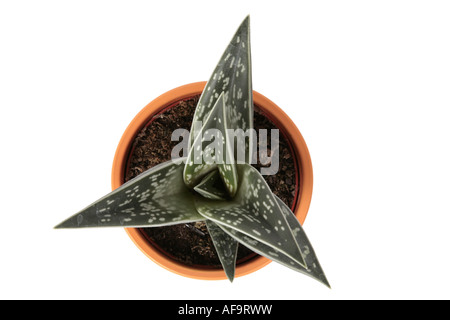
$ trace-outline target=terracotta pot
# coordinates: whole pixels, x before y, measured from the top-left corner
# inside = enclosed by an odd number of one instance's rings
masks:
[[[262,95],[254,91],[253,95],[254,103],[279,129],[291,146],[292,152],[296,159],[297,193],[292,210],[302,225],[308,212],[312,194],[313,176],[311,159],[307,146],[300,132],[290,118],[274,103]],[[134,140],[138,132],[151,120],[153,116],[181,100],[201,94],[207,82],[198,82],[179,87],[169,91],[156,98],[143,109],[138,114],[131,122],[125,131],[118,145],[114,159],[112,171],[112,189],[114,190],[124,183],[125,172]],[[226,279],[224,271],[217,269],[200,269],[176,262],[154,247],[138,228],[125,228],[126,231],[137,247],[152,260],[161,266],[173,272],[190,278],[216,280]],[[235,277],[243,276],[258,270],[270,263],[272,261],[260,255],[247,261],[237,265]]]

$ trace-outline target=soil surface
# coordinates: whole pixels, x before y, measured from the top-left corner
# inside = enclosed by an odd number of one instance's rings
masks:
[[[172,132],[176,129],[183,128],[190,131],[193,116],[199,95],[190,99],[180,102],[173,107],[154,117],[147,126],[140,131],[135,139],[124,181],[128,181],[153,166],[171,159],[171,151],[180,141],[171,141]],[[184,224],[162,227],[144,228],[140,229],[149,241],[172,258],[187,265],[201,266],[207,268],[222,268],[204,222],[196,223]],[[279,137],[279,171],[274,175],[264,175],[265,179],[274,194],[275,194],[291,208],[297,191],[294,160],[289,145],[280,132]],[[269,144],[268,151],[269,157],[271,152],[270,143],[270,129],[278,129],[255,105],[254,124],[255,130],[268,129],[269,134],[267,139]],[[256,256],[252,251],[239,244],[237,263],[241,263]],[[258,163],[253,166],[259,170],[262,166],[258,158]]]

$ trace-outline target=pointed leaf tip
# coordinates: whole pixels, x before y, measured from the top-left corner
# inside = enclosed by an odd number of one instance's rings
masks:
[[[206,220],[206,224],[218,256],[226,275],[230,282],[233,282],[235,275],[236,262],[238,246],[238,242],[232,237],[223,231],[217,224],[210,220]]]
[[[249,27],[250,23],[250,14],[248,14],[243,20],[241,23],[241,26],[245,26]]]
[[[237,230],[223,224],[217,224],[223,231],[245,246],[257,253],[285,266],[296,271],[306,275],[318,281],[331,289],[331,287],[322,269],[312,246],[301,226],[299,222],[288,206],[275,195],[276,200],[282,209],[288,223],[291,229],[294,230],[296,240],[301,250],[306,266],[300,264],[282,252],[275,248],[271,247],[264,243]]]
[[[184,184],[182,178],[185,157],[176,160],[165,162],[150,169],[118,188],[66,220],[55,227],[56,228],[118,227],[133,227],[160,226],[205,220],[197,211],[194,204],[194,196]]]
[[[193,119],[193,124],[190,133],[190,143],[192,148],[199,133],[194,124],[200,122],[205,122],[215,105],[221,94],[224,95],[225,108],[227,109],[227,125],[226,129],[241,130],[245,131],[253,128],[253,97],[252,84],[251,61],[249,15],[241,24],[232,38],[215,68],[198,102]],[[246,143],[247,150],[251,150],[252,140]],[[246,155],[246,162],[250,162],[250,156]]]

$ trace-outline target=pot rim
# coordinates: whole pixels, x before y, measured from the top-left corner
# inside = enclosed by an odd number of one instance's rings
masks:
[[[301,133],[286,113],[270,100],[258,92],[253,91],[253,99],[256,106],[284,133],[292,148],[297,162],[297,175],[300,180],[295,182],[300,185],[294,204],[294,212],[301,225],[305,221],[309,208],[312,196],[313,176],[312,164],[309,151]],[[128,126],[122,136],[115,153],[112,169],[112,189],[114,190],[124,183],[124,178],[130,151],[134,140],[137,134],[151,119],[155,115],[176,102],[202,93],[207,82],[203,81],[187,84],[170,90],[153,100],[138,113]],[[124,228],[128,235],[138,248],[150,259],[162,267],[177,274],[195,279],[210,280],[220,280],[227,279],[224,271],[219,269],[200,269],[177,262],[169,258],[156,248],[152,246],[138,228]],[[262,256],[258,256],[236,266],[235,278],[252,273],[269,264],[271,260]]]

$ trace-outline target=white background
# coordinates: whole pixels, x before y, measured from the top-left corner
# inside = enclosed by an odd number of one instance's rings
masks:
[[[1,142],[0,299],[22,299],[448,299],[450,282],[450,126],[450,4],[446,1],[228,1],[0,1],[0,136]],[[142,254],[122,229],[54,230],[54,226],[109,191],[112,160],[121,135],[134,116],[150,101],[172,88],[192,82],[207,80],[233,33],[247,14],[251,15],[253,71],[254,88],[278,104],[294,121],[304,136],[311,153],[314,170],[314,192],[310,210],[304,226],[332,286],[331,290],[311,279],[274,263],[231,284],[227,281],[198,281],[178,276],[157,266]]]

